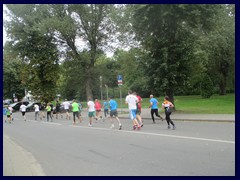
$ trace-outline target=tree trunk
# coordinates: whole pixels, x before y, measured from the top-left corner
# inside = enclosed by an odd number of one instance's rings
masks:
[[[226,85],[227,81],[226,83],[227,80],[226,79],[228,78],[224,77],[220,82],[219,86],[220,90],[219,95],[226,95]]]
[[[86,100],[88,101],[89,98],[93,100],[92,85],[92,76],[93,76],[92,72],[92,68],[89,68],[86,72],[87,74],[85,83],[86,91]]]

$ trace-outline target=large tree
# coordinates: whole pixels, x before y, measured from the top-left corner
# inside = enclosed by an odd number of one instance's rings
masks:
[[[84,85],[86,93],[86,97],[93,97],[93,93],[94,75],[94,66],[98,58],[103,52],[106,47],[107,43],[115,28],[109,16],[110,13],[114,5],[98,4],[81,4],[63,5],[59,4],[57,5],[48,5],[49,17],[41,21],[47,30],[54,32],[56,39],[61,46],[65,45],[66,49],[65,53],[66,53],[79,64],[81,64],[81,68],[85,71],[81,73],[85,80]],[[88,56],[82,56],[82,52],[88,52]],[[81,41],[82,43],[79,48],[77,41]]]
[[[133,25],[137,40],[139,40],[143,46],[152,58],[146,62],[146,72],[153,87],[155,93],[165,92],[173,102],[174,89],[183,87],[184,84],[188,77],[190,69],[189,63],[193,56],[194,41],[197,39],[197,35],[196,31],[204,33],[208,30],[212,28],[212,16],[216,14],[216,11],[220,5],[183,5],[185,4],[177,5],[168,4],[164,5],[140,5],[136,7],[133,18]]]
[[[58,78],[58,53],[57,48],[53,41],[53,37],[51,33],[42,34],[38,27],[41,19],[46,18],[46,14],[43,10],[39,11],[38,5],[11,5],[7,5],[8,10],[8,14],[10,19],[6,24],[6,29],[8,34],[11,38],[10,42],[14,51],[18,53],[18,57],[22,59],[23,65],[21,71],[19,75],[21,79],[22,84],[37,97],[34,97],[46,102],[52,100],[56,95],[55,90],[56,86],[56,82]]]
[[[15,94],[15,97],[19,99],[19,100],[23,97],[25,92],[25,88],[23,84],[21,83],[21,79],[19,75],[21,74],[22,63],[20,59],[17,56],[18,54],[12,50],[11,46],[10,45],[7,41],[4,47],[3,62],[3,94],[4,98],[10,98],[12,99]]]
[[[220,96],[221,95],[225,95],[228,81],[232,82],[234,80],[235,58],[235,12],[234,5],[222,5],[219,9],[218,16],[214,17],[215,22],[215,26],[213,30],[207,37],[204,42],[206,42],[204,46],[208,55],[209,55],[209,59],[208,70],[215,82],[218,86]]]

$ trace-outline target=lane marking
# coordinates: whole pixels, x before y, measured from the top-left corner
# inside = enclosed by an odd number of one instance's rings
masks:
[[[202,138],[186,136],[171,135],[155,133],[147,132],[143,132],[140,130],[141,131],[134,130],[136,131],[123,130],[111,129],[106,128],[90,127],[82,126],[70,125],[68,126],[82,128],[93,129],[109,131],[116,131],[122,133],[120,132],[125,132],[130,133],[146,135],[159,136],[166,137],[177,138],[184,139],[195,140],[206,141],[215,142],[224,143],[235,144],[235,141],[231,141],[218,139],[214,139]]]
[[[235,144],[235,141],[232,141],[217,139],[201,138],[197,137],[183,136],[171,135],[163,134],[147,132],[137,131],[124,130],[120,130],[108,128],[90,127],[86,126],[72,125],[73,124],[67,126],[80,128],[93,129],[108,131],[111,131],[124,132],[138,134],[147,135],[158,136],[165,137],[178,138],[182,139],[197,140],[202,141],[217,142],[222,143]],[[64,125],[62,124],[53,122],[37,121],[38,122],[47,124],[58,125]],[[27,121],[36,122],[35,120],[34,120],[29,120]]]
[[[61,125],[63,124],[52,122],[43,122],[45,121],[41,122],[42,123],[54,125]]]

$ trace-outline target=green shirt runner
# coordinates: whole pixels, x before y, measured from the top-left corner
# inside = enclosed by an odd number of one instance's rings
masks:
[[[72,102],[72,111],[74,112],[78,112],[79,111],[79,107],[78,103],[74,102],[73,104]]]

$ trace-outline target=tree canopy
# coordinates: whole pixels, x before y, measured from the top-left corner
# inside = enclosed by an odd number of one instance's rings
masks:
[[[37,97],[44,101],[51,101],[58,93],[64,98],[74,98],[85,100],[89,97],[100,97],[100,89],[107,87],[111,95],[116,95],[117,85],[117,75],[121,74],[123,78],[122,95],[126,95],[128,89],[131,89],[146,97],[151,93],[157,96],[168,95],[173,102],[175,95],[201,94],[203,80],[207,78],[213,87],[213,92],[223,95],[229,92],[234,92],[235,73],[234,69],[235,59],[234,49],[235,29],[235,16],[234,5],[212,4],[201,5],[197,4],[135,4],[125,5],[103,4],[23,4],[19,5],[7,4],[9,20],[4,23],[10,41],[5,44],[4,51],[4,97],[10,97],[13,92],[23,96],[23,89],[27,88]],[[114,52],[113,57],[107,57],[108,52]],[[99,76],[103,77],[100,83]],[[16,85],[11,87],[12,82]]]

